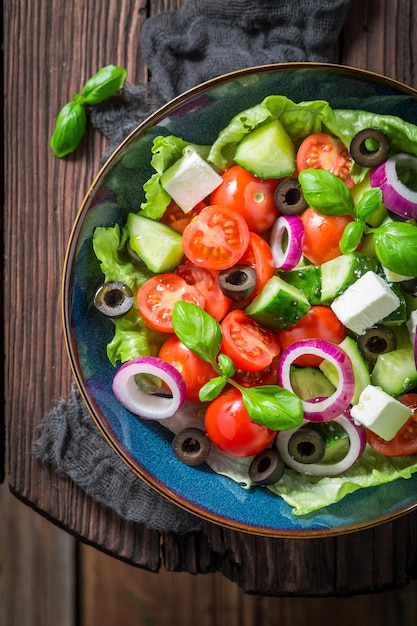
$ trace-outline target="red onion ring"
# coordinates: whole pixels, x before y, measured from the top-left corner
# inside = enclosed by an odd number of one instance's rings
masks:
[[[170,417],[176,412],[185,400],[187,390],[185,380],[177,369],[170,364],[157,357],[145,356],[136,358],[123,364],[114,376],[112,388],[115,396],[124,407],[136,415],[146,418],[160,420]],[[158,395],[143,392],[134,379],[137,374],[150,374],[159,378],[167,384],[173,397],[162,397]]]
[[[304,227],[301,218],[297,215],[281,215],[275,222],[272,228],[270,238],[270,245],[275,267],[284,270],[292,270],[299,262],[303,253],[304,233]],[[283,238],[287,232],[288,240],[287,246],[284,252],[283,245]]]
[[[350,443],[349,450],[343,459],[335,463],[313,463],[309,464],[296,461],[288,452],[288,444],[292,435],[309,421],[305,421],[301,426],[285,431],[279,431],[276,444],[279,453],[287,466],[301,473],[316,476],[335,476],[349,469],[361,456],[366,446],[366,436],[364,427],[355,423],[347,412],[336,417],[333,421],[341,425],[347,433]]]
[[[303,406],[305,419],[312,421],[328,421],[343,413],[348,408],[354,393],[355,381],[353,369],[350,359],[344,350],[337,345],[323,340],[315,339],[306,339],[295,343],[285,349],[280,358],[278,374],[279,384],[286,389],[293,391],[290,376],[290,368],[297,357],[307,354],[315,355],[330,361],[335,367],[338,373],[338,386],[332,395],[326,398],[306,400],[301,401]]]
[[[413,190],[403,183],[398,176],[397,165],[405,165],[417,173],[417,157],[411,154],[405,153],[398,153],[374,169],[370,173],[370,183],[372,187],[380,187],[382,192],[383,204],[392,212],[402,217],[410,219],[417,218],[417,191]]]

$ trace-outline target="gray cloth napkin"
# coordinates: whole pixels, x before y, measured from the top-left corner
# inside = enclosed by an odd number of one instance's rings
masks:
[[[89,116],[93,125],[109,139],[109,148],[103,156],[103,162],[118,144],[147,116],[170,99],[195,85],[222,74],[242,68],[279,62],[310,61],[332,61],[335,43],[348,13],[350,0],[210,0],[188,0],[178,11],[160,12],[146,21],[142,33],[142,51],[152,75],[149,84],[126,85],[121,95],[89,109]],[[66,474],[92,498],[110,507],[125,519],[144,524],[153,529],[183,533],[202,529],[203,521],[173,504],[149,487],[128,468],[103,438],[83,403],[74,383],[69,399],[60,401],[42,420],[32,447],[33,454],[40,462],[53,464],[57,471]]]

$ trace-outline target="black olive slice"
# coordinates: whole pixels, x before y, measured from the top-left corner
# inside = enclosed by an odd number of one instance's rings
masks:
[[[285,215],[295,215],[303,213],[308,207],[307,203],[304,198],[300,183],[296,178],[288,178],[280,183],[275,191],[274,198],[275,203],[280,212]]]
[[[134,296],[132,291],[128,285],[120,281],[110,281],[100,286],[97,291],[94,298],[94,303],[97,309],[106,316],[116,318],[124,315],[132,308],[134,301]]]
[[[390,144],[389,139],[385,133],[377,129],[371,128],[360,130],[353,138],[350,145],[350,153],[353,160],[358,164],[365,167],[375,167],[383,163],[388,157],[390,149]]]
[[[249,476],[252,481],[260,485],[269,485],[274,484],[280,480],[284,472],[285,466],[284,462],[276,449],[272,448],[267,448],[256,455],[249,466]]]
[[[220,272],[218,279],[221,290],[225,296],[234,300],[245,300],[252,294],[256,286],[257,276],[254,269],[245,265],[236,265],[229,269],[224,270]]]
[[[177,458],[185,464],[191,466],[197,466],[201,464],[206,460],[210,450],[210,441],[205,433],[201,430],[197,428],[186,428],[173,437],[172,445],[173,451]]]
[[[357,343],[360,350],[365,359],[372,363],[376,362],[379,355],[396,349],[396,336],[393,330],[383,325],[376,325],[364,331],[365,333],[357,337]]]
[[[407,293],[415,297],[417,296],[417,277],[412,277],[414,278],[407,279],[400,282],[400,287]]]
[[[325,444],[322,436],[315,430],[307,428],[300,428],[292,435],[288,442],[288,451],[291,457],[297,462],[307,464],[317,463],[323,459],[325,452]]]

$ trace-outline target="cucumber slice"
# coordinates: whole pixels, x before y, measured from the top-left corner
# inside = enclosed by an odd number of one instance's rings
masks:
[[[286,329],[296,324],[307,312],[312,307],[304,294],[297,288],[287,283],[277,275],[271,277],[262,290],[254,299],[245,310],[246,314],[254,319],[260,324],[275,330]]]
[[[290,284],[302,291],[312,305],[321,303],[321,267],[313,265],[305,265],[292,270],[279,272],[279,276],[289,284]]]
[[[403,348],[399,349],[379,355],[371,375],[371,381],[372,385],[380,387],[387,393],[394,396],[407,392],[417,385],[417,370],[415,365],[413,347],[408,348]]]
[[[133,251],[140,256],[144,263],[152,272],[159,273],[171,271],[180,263],[183,256],[182,241],[181,235],[169,227],[159,222],[142,216],[138,214],[130,213],[127,219],[127,227],[129,235],[129,244]]]
[[[352,404],[356,404],[363,389],[370,384],[370,374],[369,367],[362,355],[355,340],[349,337],[347,337],[338,345],[343,349],[350,359],[352,364],[354,374],[355,382],[354,394],[352,400]],[[319,366],[320,369],[334,386],[336,387],[338,383],[338,376],[336,368],[330,361],[324,360]]]
[[[335,463],[341,461],[349,451],[350,443],[349,437],[345,429],[339,424],[331,420],[330,422],[320,423],[309,423],[306,427],[314,430],[320,434],[323,439],[325,446],[325,453],[323,458],[320,463],[322,464],[329,463]]]
[[[291,367],[290,376],[291,384],[294,392],[303,400],[307,400],[320,397],[328,397],[334,393],[335,387],[325,375],[319,369],[311,367]]]
[[[291,175],[295,170],[295,149],[293,143],[280,122],[275,120],[259,127],[244,137],[237,146],[234,158],[234,161],[255,175],[261,178],[279,178]]]
[[[347,255],[342,255],[324,263],[321,266],[321,299],[323,304],[329,304],[368,271],[372,271],[376,272],[379,267],[377,260],[374,258],[370,258],[360,253],[354,252]]]
[[[399,306],[389,315],[384,319],[380,322],[388,326],[393,325],[397,325],[406,322],[407,318],[407,305],[405,297],[400,287],[395,283],[388,283],[391,289],[397,296],[400,302]]]

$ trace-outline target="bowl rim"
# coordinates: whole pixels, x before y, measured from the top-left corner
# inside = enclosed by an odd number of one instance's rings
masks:
[[[181,104],[191,98],[229,81],[246,75],[305,68],[321,70],[326,69],[339,71],[380,82],[407,95],[417,96],[417,89],[398,80],[373,71],[343,64],[320,62],[282,62],[244,68],[223,74],[203,82],[185,91],[158,108],[137,125],[119,144],[100,166],[90,185],[76,214],[68,240],[63,264],[61,286],[61,320],[63,331],[65,348],[74,380],[83,402],[96,426],[109,445],[136,476],[172,503],[204,520],[223,527],[253,535],[279,538],[304,539],[339,536],[375,527],[403,516],[417,507],[417,501],[401,506],[394,512],[388,513],[373,520],[335,528],[320,528],[295,530],[275,529],[252,526],[222,517],[183,500],[164,487],[136,465],[117,440],[112,438],[100,419],[100,409],[88,393],[77,360],[76,349],[70,322],[70,274],[75,255],[75,243],[83,222],[84,213],[92,193],[105,172],[132,138],[151,125],[156,125],[159,121],[167,116]]]

